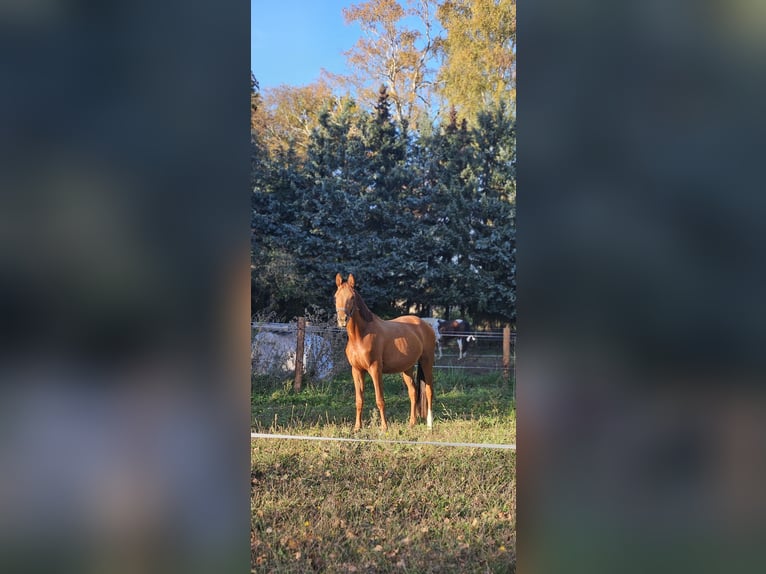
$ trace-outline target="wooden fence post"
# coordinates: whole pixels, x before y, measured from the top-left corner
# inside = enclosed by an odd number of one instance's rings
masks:
[[[294,392],[298,392],[301,390],[302,378],[304,367],[303,363],[304,353],[305,329],[305,317],[299,317],[297,324],[296,358],[295,363]]]
[[[510,374],[511,352],[510,353],[511,334],[510,325],[507,324],[503,330],[503,369],[504,377],[507,382],[510,382]]]

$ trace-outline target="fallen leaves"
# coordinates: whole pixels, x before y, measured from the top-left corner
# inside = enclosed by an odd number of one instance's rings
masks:
[[[286,540],[280,541],[284,547],[285,545],[291,550],[296,550],[300,547],[298,541],[291,537],[288,537]]]
[[[348,572],[425,572],[436,563],[457,564],[467,572],[481,560],[501,571],[515,560],[515,500],[509,493],[507,481],[492,473],[503,462],[490,455],[473,456],[469,464],[460,457],[453,465],[449,459],[426,456],[428,452],[408,448],[398,449],[384,465],[379,452],[369,453],[364,449],[342,445],[325,451],[294,447],[295,456],[290,456],[291,447],[280,446],[269,460],[267,451],[263,452],[253,475],[258,483],[251,493],[251,565],[256,572],[320,572],[329,570],[341,574]],[[454,476],[466,476],[467,484],[455,484]]]

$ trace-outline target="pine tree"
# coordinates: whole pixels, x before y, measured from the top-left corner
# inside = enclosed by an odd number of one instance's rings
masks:
[[[251,69],[250,76],[250,89],[251,111],[251,131],[255,129],[256,125],[256,115],[261,103],[261,98],[259,84]]]
[[[515,303],[516,299],[515,280],[516,273],[515,178],[516,147],[515,128],[512,118],[504,104],[500,104],[479,113],[475,131],[476,145],[476,183],[478,192],[471,255],[471,266],[478,270],[478,283],[480,296],[471,303],[474,316],[498,321],[516,321]]]
[[[337,272],[356,274],[367,304],[383,317],[409,312],[412,304],[423,313],[435,306],[458,311],[472,321],[514,321],[515,313],[515,133],[512,115],[502,104],[479,113],[473,128],[453,109],[442,126],[430,133],[409,132],[392,117],[387,89],[382,87],[374,109],[362,111],[351,98],[326,102],[307,141],[304,160],[290,146],[270,153],[261,146],[256,133],[252,138],[253,228],[253,309],[269,307],[288,319],[313,305],[327,308],[332,290],[332,279]]]
[[[411,259],[415,214],[413,207],[417,204],[413,183],[412,167],[407,161],[409,143],[406,127],[394,119],[390,111],[391,103],[387,88],[384,84],[380,89],[371,121],[367,124],[366,143],[366,156],[363,175],[363,197],[366,203],[364,211],[366,233],[365,258],[370,276],[376,285],[381,284],[389,286],[374,295],[378,304],[392,312],[405,312],[413,295],[412,291],[417,280],[418,267]]]

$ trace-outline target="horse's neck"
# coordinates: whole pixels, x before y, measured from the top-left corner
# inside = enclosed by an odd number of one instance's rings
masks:
[[[373,314],[373,321],[369,322],[364,320],[361,315],[360,311],[357,308],[347,324],[347,332],[350,339],[355,338],[360,338],[366,335],[376,318]]]

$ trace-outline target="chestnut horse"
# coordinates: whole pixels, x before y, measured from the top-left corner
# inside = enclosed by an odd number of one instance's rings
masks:
[[[387,430],[382,377],[383,373],[401,373],[408,390],[411,405],[409,425],[416,425],[416,402],[419,406],[417,414],[427,419],[427,427],[431,430],[433,423],[432,407],[433,401],[433,373],[435,338],[434,330],[419,318],[412,315],[401,316],[392,320],[383,320],[371,312],[361,297],[354,289],[355,281],[353,275],[349,275],[347,283],[343,281],[341,275],[337,274],[335,300],[338,325],[346,328],[348,336],[346,355],[351,366],[356,398],[356,420],[354,430],[359,430],[361,426],[365,372],[369,373],[374,385],[376,401],[380,414],[382,430]],[[418,385],[413,381],[412,371],[416,362]]]

